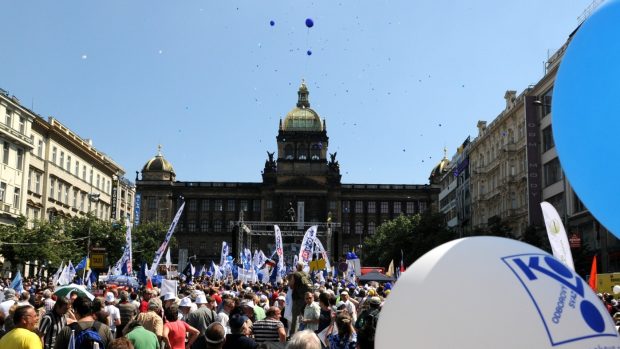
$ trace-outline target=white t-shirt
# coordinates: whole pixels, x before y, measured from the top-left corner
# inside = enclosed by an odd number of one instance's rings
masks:
[[[116,306],[112,305],[106,305],[104,309],[109,315],[109,320],[110,322],[109,326],[113,333],[114,332],[116,331],[116,326],[115,321],[118,319],[120,322],[120,312],[118,308]]]
[[[4,315],[4,318],[7,318],[9,315],[10,308],[16,303],[14,300],[8,300],[10,301],[5,301],[1,303],[0,304],[0,312],[1,310]]]
[[[230,328],[228,324],[229,320],[229,315],[222,311],[223,312],[218,313],[216,317],[215,321],[221,323],[224,328],[225,328],[226,334],[230,334],[231,332]]]

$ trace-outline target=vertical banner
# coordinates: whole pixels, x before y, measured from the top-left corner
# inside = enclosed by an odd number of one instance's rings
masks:
[[[187,264],[188,258],[188,250],[186,249],[179,249],[178,251],[177,270],[177,274],[183,271],[185,268]]]
[[[536,96],[525,96],[526,138],[527,179],[528,193],[528,203],[529,219],[529,225],[539,226],[543,224],[543,218],[541,212],[534,203],[541,202],[541,170],[539,130],[538,112],[534,103]]]
[[[549,239],[553,254],[557,258],[572,270],[575,270],[571,251],[566,232],[561,219],[556,209],[549,203],[544,201],[540,203],[548,237]]]
[[[134,213],[134,224],[135,226],[139,225],[140,220],[141,202],[141,193],[137,193],[135,194]]]
[[[113,180],[112,183],[112,187],[111,208],[111,218],[112,220],[116,220],[117,216],[117,212],[118,194],[118,180]]]
[[[281,233],[280,229],[278,225],[275,225],[274,224],[276,253],[278,257],[278,261],[277,268],[280,272],[276,275],[279,277],[284,269],[284,261],[283,246]]]
[[[221,267],[223,267],[225,265],[227,257],[229,253],[229,251],[227,243],[224,240],[222,243],[221,253],[220,266]]]
[[[160,248],[156,251],[154,259],[152,264],[148,272],[148,276],[151,277],[156,274],[158,264],[165,251],[166,250],[171,238],[174,231],[183,211],[186,202],[183,202],[180,207],[175,216],[171,224],[164,240]]]
[[[131,226],[130,222],[131,223],[127,217],[126,222],[127,227],[126,234],[126,247],[125,247],[128,253],[126,265],[127,267],[127,271],[128,275],[132,275],[133,268],[132,267],[132,247]]]
[[[298,260],[304,262],[304,264],[308,264],[312,258],[316,236],[318,226],[315,225],[310,227],[306,232],[302,241],[302,242],[298,258]]]
[[[304,224],[305,218],[305,202],[303,201],[298,201],[297,204],[297,228],[299,229],[303,229],[304,227],[303,222]]]

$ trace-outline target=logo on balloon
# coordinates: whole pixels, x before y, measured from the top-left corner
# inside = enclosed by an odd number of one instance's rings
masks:
[[[605,313],[601,302],[580,277],[555,258],[545,254],[523,254],[500,258],[508,266],[519,280],[528,294],[542,321],[552,346],[583,340],[588,338],[608,336],[617,337],[618,335],[609,315]]]

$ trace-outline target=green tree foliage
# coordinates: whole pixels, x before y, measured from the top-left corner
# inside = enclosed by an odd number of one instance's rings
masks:
[[[160,222],[148,222],[139,225],[132,230],[133,250],[133,255],[134,263],[142,263],[146,262],[148,264],[152,263],[155,253],[164,240],[169,227]],[[176,247],[176,240],[173,234],[169,247]]]
[[[403,252],[405,265],[409,265],[426,253],[436,247],[457,237],[457,234],[447,228],[443,215],[436,213],[426,213],[428,214],[408,216],[401,215],[395,219],[384,223],[378,227],[376,233],[365,240],[364,249],[364,257],[363,264],[368,265],[387,266],[393,260],[397,266],[401,258],[401,249]]]

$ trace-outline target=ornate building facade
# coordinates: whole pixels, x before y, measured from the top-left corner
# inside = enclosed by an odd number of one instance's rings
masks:
[[[285,249],[290,255],[296,252],[304,232],[311,225],[319,225],[319,237],[334,258],[355,248],[363,256],[363,240],[373,234],[380,224],[401,214],[409,215],[436,209],[438,190],[426,184],[341,184],[341,172],[336,153],[328,153],[329,140],[325,121],[310,107],[308,87],[303,82],[298,91],[297,105],[280,121],[277,137],[277,152],[268,153],[262,173],[262,182],[254,183],[224,182],[178,182],[173,167],[160,152],[142,167],[141,178],[136,178],[137,193],[140,197],[140,221],[162,221],[168,225],[184,197],[186,205],[175,234],[181,250],[187,250],[188,254],[203,262],[218,260],[222,241],[231,242],[235,252],[244,247],[272,252],[274,245],[273,223],[279,224],[283,232]]]

